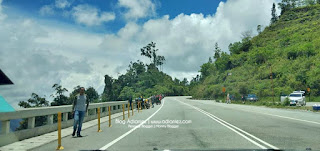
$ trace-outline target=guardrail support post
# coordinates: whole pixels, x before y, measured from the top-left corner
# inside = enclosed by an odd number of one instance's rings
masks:
[[[61,112],[58,112],[58,145],[57,150],[63,150],[64,148],[61,144]]]
[[[68,120],[68,112],[64,113],[63,114],[63,118],[62,118],[64,122]]]
[[[53,124],[53,115],[47,115],[47,123],[48,125]]]
[[[98,132],[102,132],[102,130],[100,128],[100,108],[97,108],[98,122]]]
[[[97,114],[97,110],[95,109],[93,109],[93,115],[96,115]]]
[[[134,104],[133,106],[134,103],[131,104],[132,116],[134,115],[134,110],[133,112]]]
[[[130,103],[128,103],[128,118],[130,118]]]
[[[125,120],[125,113],[124,104],[122,104],[123,116],[123,120]]]
[[[28,129],[31,129],[35,127],[35,117],[32,117],[28,118]]]
[[[2,128],[1,129],[1,134],[8,134],[10,131],[10,120],[5,120],[7,121],[1,121]]]
[[[111,106],[108,107],[109,111],[109,127],[113,126],[111,124]]]
[[[85,114],[85,117],[88,117],[89,115],[89,108],[88,110]]]
[[[140,108],[140,112],[142,112],[142,102],[141,101],[139,106]]]

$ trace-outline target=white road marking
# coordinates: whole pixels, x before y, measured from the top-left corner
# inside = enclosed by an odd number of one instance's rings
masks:
[[[160,108],[154,113],[144,121],[142,122],[138,125],[127,132],[114,140],[107,144],[98,150],[105,150],[112,146],[112,145],[116,143],[131,133],[142,125],[144,124],[150,119],[157,113],[158,113],[163,106],[165,102],[164,100]]]
[[[252,111],[241,109],[237,109],[235,110],[239,110],[247,112],[257,113],[271,116],[282,118],[294,120],[302,122],[313,123],[311,124],[316,124],[320,125],[320,124],[319,122],[311,121],[300,119],[290,117],[278,115],[266,113]],[[233,108],[225,106],[219,104],[219,105],[217,104],[213,104],[219,106],[226,108],[234,109],[236,108]]]
[[[263,114],[276,117],[284,118],[298,121],[310,123],[316,124],[320,125],[320,123],[318,122],[305,120],[294,118],[284,116],[276,115],[265,113],[260,113]],[[257,113],[259,112],[254,112]]]
[[[212,119],[224,126],[235,132],[239,135],[243,137],[254,144],[263,149],[267,149],[266,147],[253,140],[242,134],[243,133],[253,138],[266,145],[274,149],[278,149],[278,148],[258,138],[253,135],[248,133],[233,125],[217,117],[212,114],[194,106],[187,103],[182,102],[178,100],[180,102],[191,107],[208,116]],[[240,132],[238,132],[239,130]],[[240,133],[241,131],[242,133]]]

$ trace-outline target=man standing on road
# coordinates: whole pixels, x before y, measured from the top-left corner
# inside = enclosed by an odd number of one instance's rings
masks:
[[[228,92],[227,97],[227,99],[226,100],[228,105],[230,102],[230,97]]]
[[[154,94],[151,98],[152,109],[153,108],[154,108],[155,97]]]
[[[85,88],[83,87],[80,88],[80,93],[76,95],[76,96],[73,103],[72,108],[72,112],[74,116],[74,123],[72,136],[75,136],[76,129],[77,131],[77,137],[82,137],[80,133],[81,132],[82,124],[85,114],[88,110],[89,103],[89,99],[88,99],[86,94],[85,93]]]
[[[144,109],[144,105],[145,107],[143,96],[141,96],[141,105],[140,103],[141,107],[140,105],[141,109]]]
[[[162,96],[161,93],[159,96],[159,101],[161,105]]]
[[[242,97],[242,103],[245,104],[245,99],[243,94]]]

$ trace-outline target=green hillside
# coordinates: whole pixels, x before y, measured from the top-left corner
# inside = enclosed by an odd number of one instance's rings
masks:
[[[214,62],[210,61],[201,66],[201,76],[192,80],[191,87],[193,93],[193,97],[198,98],[217,98],[223,96],[222,87],[226,87],[227,93],[233,94],[239,97],[242,94],[254,93],[261,97],[268,97],[272,96],[272,85],[270,77],[272,65],[273,85],[276,98],[282,93],[287,94],[295,90],[305,90],[310,86],[313,99],[320,95],[320,8],[320,4],[301,7],[288,10],[279,17],[279,20],[267,27],[258,35],[254,37],[244,36],[242,41],[231,44],[229,47],[230,54],[224,53],[219,53],[219,47],[214,57],[217,60]]]

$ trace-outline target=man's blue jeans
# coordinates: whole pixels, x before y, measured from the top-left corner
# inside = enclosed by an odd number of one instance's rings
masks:
[[[73,129],[75,132],[78,126],[77,134],[80,135],[81,130],[82,126],[82,123],[85,115],[85,111],[77,111],[77,109],[74,113],[74,124]]]

